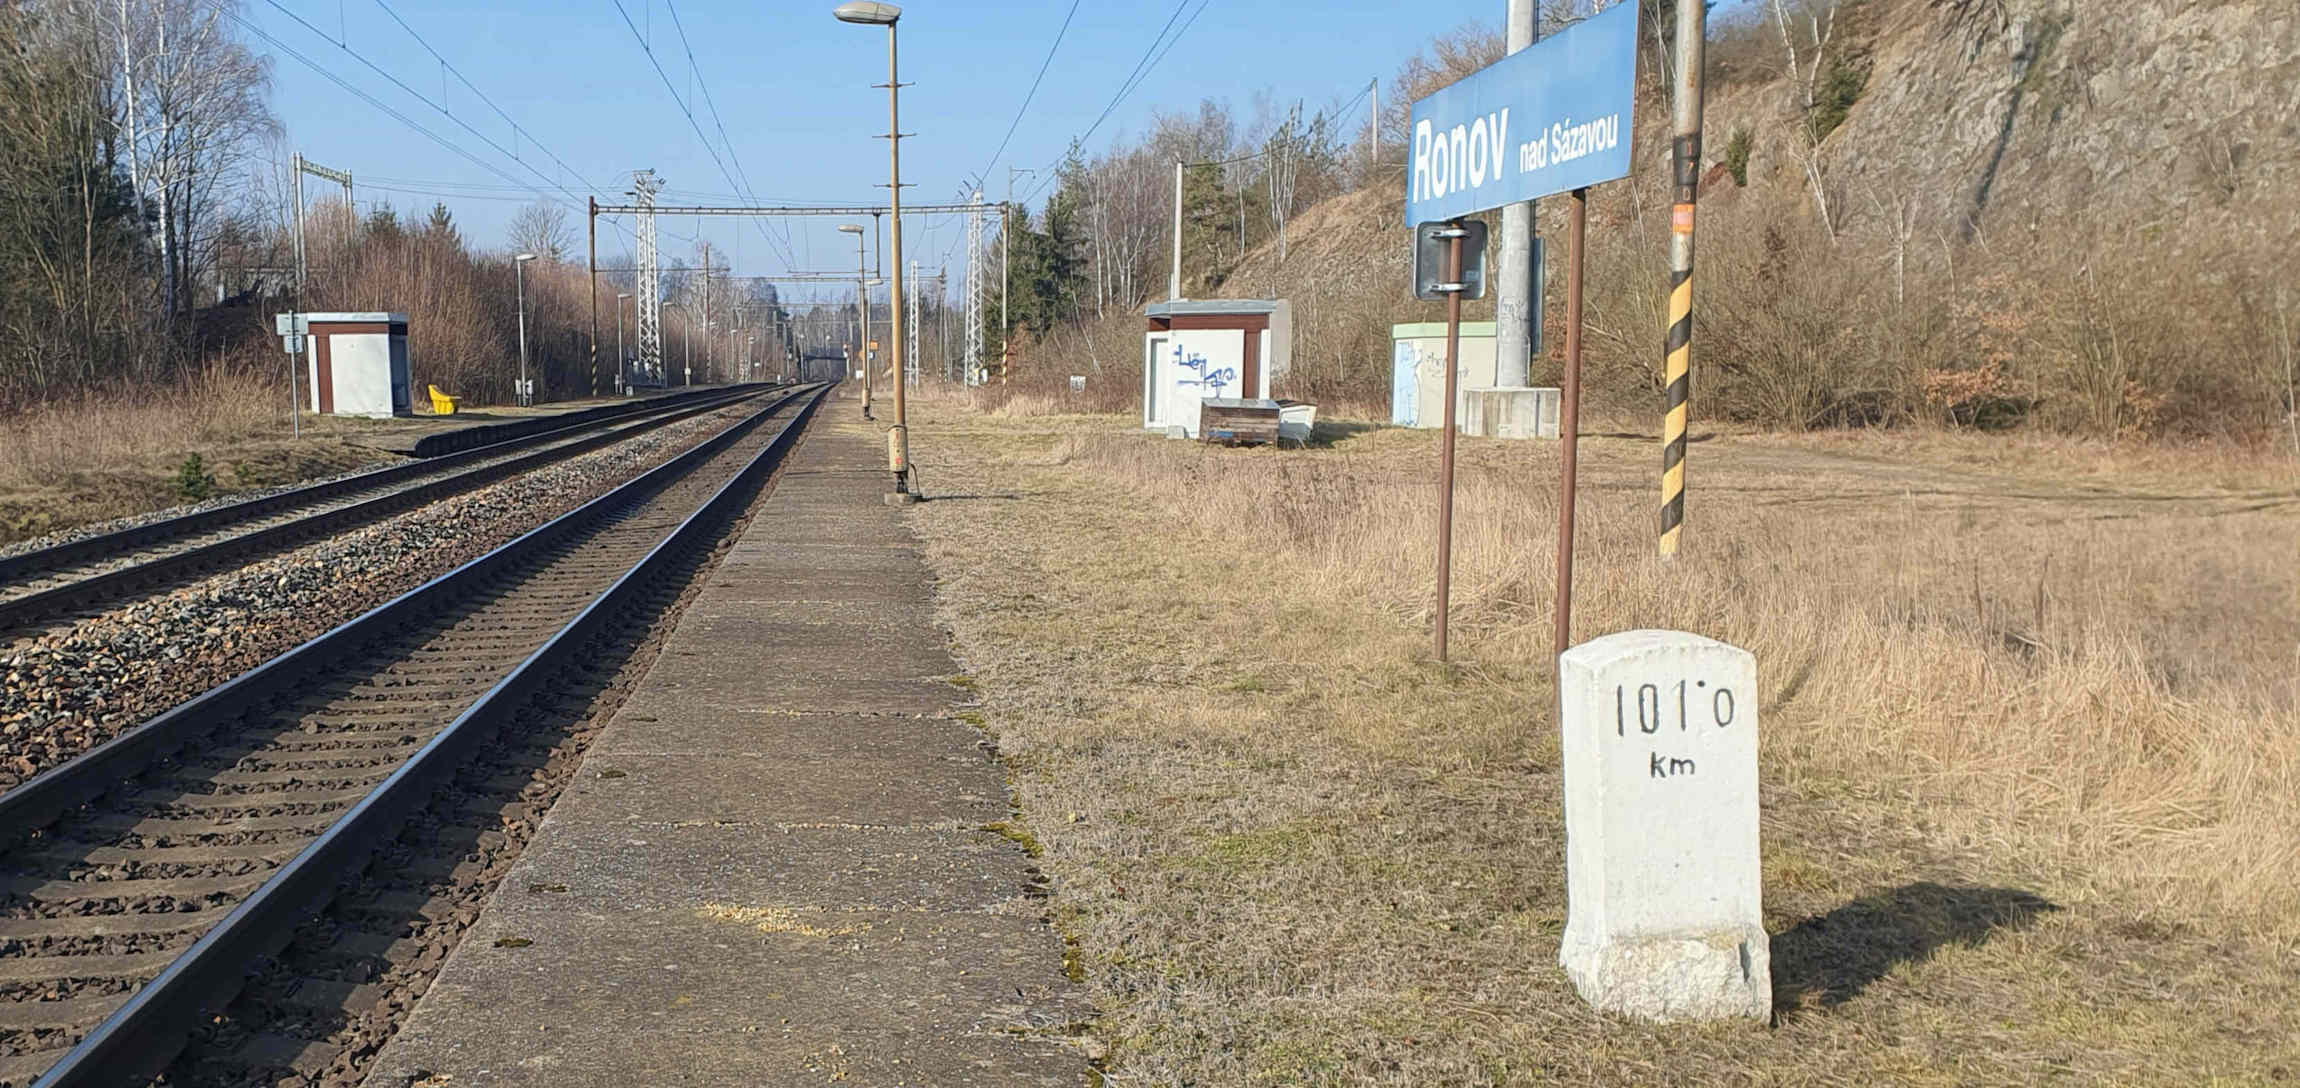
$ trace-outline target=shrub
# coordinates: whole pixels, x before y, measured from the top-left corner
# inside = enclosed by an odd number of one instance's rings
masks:
[[[1738,186],[1745,188],[1748,183],[1747,169],[1754,141],[1752,131],[1746,125],[1735,127],[1728,140],[1724,153],[1723,164]]]
[[[195,452],[188,455],[179,467],[176,485],[179,496],[191,501],[201,501],[215,494],[216,480],[206,468],[200,454]]]
[[[1844,122],[1851,108],[1859,99],[1865,90],[1868,73],[1866,66],[1857,61],[1839,57],[1831,61],[1828,70],[1815,91],[1814,104],[1807,118],[1808,129],[1813,143],[1818,144]]]

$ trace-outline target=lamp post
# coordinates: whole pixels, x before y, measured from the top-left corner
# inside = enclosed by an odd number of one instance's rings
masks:
[[[616,382],[616,390],[619,395],[627,393],[627,377],[628,363],[625,352],[623,313],[623,302],[634,297],[629,293],[618,293],[616,307],[617,339],[616,364],[617,371]]]
[[[899,146],[900,139],[897,28],[901,7],[881,0],[851,0],[834,8],[834,16],[842,22],[887,27],[890,165],[891,266],[887,273],[890,285],[890,348],[894,376],[894,420],[889,433],[889,466],[895,482],[894,502],[913,502],[917,499],[908,486],[907,429],[903,313],[901,188]]]
[[[871,420],[871,398],[872,368],[868,355],[869,331],[868,304],[868,265],[863,236],[863,228],[854,224],[842,224],[836,229],[855,236],[858,248],[858,326],[855,359],[861,363],[863,378],[863,417]]]
[[[521,406],[531,405],[533,397],[528,374],[528,358],[526,328],[524,312],[524,289],[523,270],[525,264],[536,259],[536,254],[522,253],[515,256],[515,281],[517,286],[520,375],[515,401]]]

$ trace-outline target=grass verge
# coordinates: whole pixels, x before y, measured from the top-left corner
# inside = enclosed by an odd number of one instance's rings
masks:
[[[1579,635],[1663,625],[1722,637],[1757,653],[1762,687],[1765,900],[1773,942],[1777,1023],[1662,1028],[1591,1014],[1554,964],[1565,912],[1554,696],[1546,666],[1556,447],[1472,442],[1464,448],[1457,540],[1455,662],[1428,659],[1434,435],[1373,429],[1311,451],[1227,451],[1142,437],[1111,417],[992,418],[926,402],[915,443],[932,501],[915,514],[941,581],[941,607],[1007,759],[1063,925],[1102,1006],[1109,1083],[1292,1084],[1762,1081],[1784,1083],[2268,1082],[2300,1076],[2300,684],[2300,569],[2289,561],[2300,502],[2287,474],[2164,462],[2130,486],[2115,472],[2062,472],[2068,449],[1970,451],[1905,437],[1871,451],[1738,435],[1695,444],[1688,556],[1666,569],[1650,561],[1655,449],[1644,439],[1586,441]]]

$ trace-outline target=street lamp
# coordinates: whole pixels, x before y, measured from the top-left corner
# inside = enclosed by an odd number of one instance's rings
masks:
[[[616,359],[617,367],[616,390],[619,395],[627,393],[627,382],[628,360],[625,353],[623,314],[623,302],[633,297],[631,293],[618,293],[616,297],[617,348]]]
[[[878,0],[851,0],[834,8],[834,16],[842,22],[867,25],[883,25],[887,28],[889,102],[891,255],[890,284],[890,348],[894,376],[894,420],[889,433],[889,466],[895,478],[895,502],[916,502],[907,480],[907,418],[905,392],[907,368],[904,357],[902,224],[900,198],[899,141],[899,90],[896,25],[901,15],[901,7]]]
[[[515,402],[521,406],[532,405],[533,394],[528,374],[528,358],[524,304],[524,289],[523,270],[525,264],[536,259],[536,254],[522,253],[515,256],[515,279],[517,286],[520,371],[519,385],[515,395]]]
[[[869,333],[868,300],[868,264],[863,239],[864,231],[860,225],[842,224],[836,229],[855,236],[858,248],[858,341],[855,358],[862,363],[863,383],[863,417],[871,420],[871,396],[872,366],[868,355]]]

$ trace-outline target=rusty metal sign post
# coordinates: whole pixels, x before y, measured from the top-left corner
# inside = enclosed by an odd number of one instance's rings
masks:
[[[1553,611],[1554,615],[1553,657],[1561,657],[1571,646],[1572,582],[1576,525],[1577,451],[1583,317],[1584,265],[1587,199],[1587,188],[1578,188],[1573,190],[1570,205],[1565,359],[1560,408],[1561,477]]]
[[[1415,232],[1415,294],[1422,299],[1446,298],[1448,311],[1445,362],[1443,433],[1441,441],[1435,644],[1436,659],[1447,661],[1456,435],[1456,405],[1459,376],[1459,330],[1463,297],[1483,298],[1486,280],[1485,263],[1487,228],[1481,221],[1450,220],[1417,225]],[[1441,278],[1435,273],[1436,266],[1445,269]]]
[[[1584,20],[1413,104],[1405,221],[1416,228],[1416,295],[1427,299],[1423,255],[1429,239],[1447,238],[1454,248],[1447,264],[1448,329],[1442,439],[1436,646],[1438,660],[1447,660],[1460,303],[1464,288],[1460,249],[1471,225],[1482,244],[1483,226],[1465,221],[1466,216],[1519,202],[1571,191],[1565,374],[1560,408],[1561,468],[1553,642],[1557,656],[1570,647],[1587,189],[1630,174],[1630,134],[1633,130],[1637,5],[1622,4]]]

